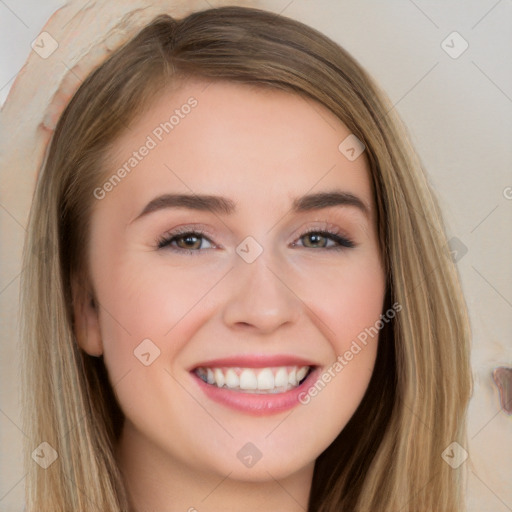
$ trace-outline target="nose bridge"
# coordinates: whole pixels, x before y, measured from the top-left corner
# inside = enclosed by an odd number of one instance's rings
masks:
[[[280,257],[280,252],[269,247],[262,247],[259,243],[260,250],[255,244],[255,240],[246,240],[238,246],[234,269],[231,273],[231,292],[226,301],[224,312],[224,320],[228,325],[243,324],[249,324],[262,331],[269,331],[277,328],[282,324],[296,321],[298,317],[300,308],[300,301],[290,289],[290,285],[286,283],[287,272],[283,272],[283,263]],[[272,237],[266,237],[267,242]]]

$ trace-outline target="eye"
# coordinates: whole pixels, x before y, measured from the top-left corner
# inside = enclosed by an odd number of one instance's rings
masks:
[[[320,249],[333,250],[341,250],[355,247],[355,243],[346,237],[339,234],[339,232],[335,227],[333,230],[329,229],[321,230],[317,228],[312,228],[300,236],[298,240],[308,240],[312,243],[313,247],[306,244],[305,248],[316,248],[317,243],[321,245]],[[329,247],[323,244],[328,241],[329,239],[335,243]]]
[[[175,252],[190,254],[198,254],[204,252],[200,250],[205,248],[202,243],[205,239],[212,247],[206,247],[206,249],[215,247],[211,241],[202,230],[198,229],[192,230],[190,228],[178,229],[165,235],[156,241],[158,249],[167,248]],[[341,250],[357,246],[353,241],[340,234],[338,229],[334,227],[325,229],[311,228],[300,236],[298,240],[310,240],[303,247],[310,249]],[[326,245],[330,240],[334,245]],[[294,242],[292,246],[298,246]]]
[[[176,252],[185,252],[189,254],[198,253],[201,246],[201,240],[209,240],[201,230],[177,230],[171,233],[165,235],[157,241],[158,250],[167,247]],[[172,246],[175,241],[178,247]]]

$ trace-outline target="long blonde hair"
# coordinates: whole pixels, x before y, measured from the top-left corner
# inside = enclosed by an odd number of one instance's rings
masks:
[[[316,461],[308,510],[312,512],[368,511],[460,512],[463,508],[462,467],[453,470],[440,455],[453,441],[465,446],[465,414],[472,387],[469,360],[470,328],[457,270],[450,257],[441,213],[403,125],[389,101],[359,64],[342,48],[317,31],[291,19],[253,8],[224,7],[197,12],[178,21],[166,15],[158,16],[89,75],[62,114],[51,141],[47,157],[36,184],[23,255],[22,293],[23,393],[24,429],[29,439],[26,444],[26,512],[88,511],[115,512],[130,510],[127,495],[114,454],[123,418],[101,357],[91,357],[78,348],[74,335],[73,301],[86,300],[88,232],[94,190],[106,179],[105,163],[111,144],[163,88],[187,76],[276,88],[312,98],[331,110],[365,145],[376,204],[379,242],[387,273],[386,309],[396,302],[402,306],[399,314],[381,330],[376,366],[366,394],[347,426]],[[59,458],[45,470],[31,460],[32,450],[43,441],[55,448]]]

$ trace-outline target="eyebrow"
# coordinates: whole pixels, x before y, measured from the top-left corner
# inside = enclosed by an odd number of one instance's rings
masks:
[[[231,215],[236,213],[236,203],[230,199],[225,197],[213,195],[181,194],[165,194],[155,198],[149,202],[138,216],[129,223],[131,223],[149,214],[163,209],[176,208],[182,208],[200,211],[208,211],[222,215]],[[292,206],[292,212],[297,213],[320,210],[326,208],[337,206],[348,206],[358,208],[367,218],[369,215],[369,208],[362,199],[351,193],[343,191],[335,190],[333,191],[323,192],[305,195],[294,199]]]

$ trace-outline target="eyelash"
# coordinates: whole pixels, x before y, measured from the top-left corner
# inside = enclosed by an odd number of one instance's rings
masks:
[[[197,249],[193,250],[173,247],[170,245],[173,240],[177,238],[181,238],[187,235],[199,235],[199,237],[206,239],[213,244],[205,232],[200,229],[194,229],[187,228],[183,229],[178,229],[165,235],[157,240],[157,245],[158,249],[166,248],[177,253],[195,255],[204,251],[203,250]],[[332,229],[325,228],[327,229],[310,228],[299,236],[300,239],[312,233],[318,234],[323,236],[328,235],[326,236],[340,245],[337,246],[325,248],[321,247],[318,249],[338,251],[352,248],[356,246],[354,242],[348,238],[340,235],[336,228]],[[307,249],[311,249],[316,250],[313,248],[304,247]]]

